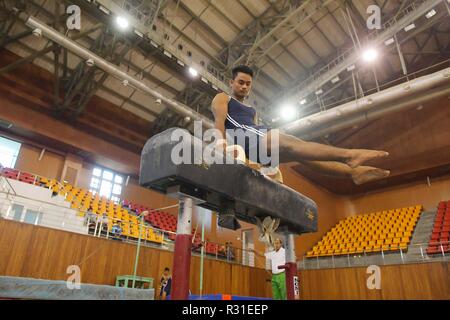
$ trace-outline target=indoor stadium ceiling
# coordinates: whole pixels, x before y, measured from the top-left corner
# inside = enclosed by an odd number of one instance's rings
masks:
[[[405,81],[421,69],[435,65],[448,66],[450,37],[449,3],[445,1],[427,0],[361,0],[355,1],[295,0],[126,0],[20,1],[2,0],[0,5],[3,12],[2,35],[2,46],[23,57],[34,55],[33,62],[55,73],[55,56],[51,50],[45,50],[50,44],[46,38],[29,37],[30,30],[11,13],[12,8],[23,6],[24,11],[49,24],[87,48],[139,79],[165,96],[179,101],[211,118],[210,101],[217,91],[226,90],[231,68],[240,63],[250,64],[256,71],[254,90],[248,102],[258,108],[261,121],[276,127],[286,122],[279,115],[281,107],[288,102],[295,108],[297,118],[336,106]],[[189,126],[189,120],[172,112],[153,98],[125,85],[108,74],[95,71],[87,71],[82,61],[70,52],[63,53],[57,57],[65,73],[60,84],[70,92],[58,108],[61,115],[65,112],[76,118],[81,113],[90,97],[97,95],[151,122],[155,120],[154,133],[170,126]],[[334,68],[341,62],[349,64],[352,52],[364,52],[369,42],[376,43],[379,56],[377,62],[369,65],[359,60],[354,60],[350,69]],[[71,3],[81,7],[81,30],[67,30],[66,23],[67,18],[66,9]],[[370,14],[366,11],[370,5],[377,5],[380,10],[381,29],[368,30],[367,24]],[[120,30],[115,20],[121,14],[131,23],[125,31]],[[415,26],[411,29],[399,28],[406,20]],[[200,74],[194,79],[189,72],[189,67],[195,68]],[[392,35],[387,43],[383,31]]]

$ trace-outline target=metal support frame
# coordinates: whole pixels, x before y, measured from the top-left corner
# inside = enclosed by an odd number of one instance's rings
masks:
[[[90,100],[94,95],[98,89],[108,77],[108,73],[93,67],[88,67],[84,61],[81,61],[76,68],[71,78],[62,80],[65,87],[65,96],[63,102],[55,108],[58,116],[62,116],[67,109],[74,121],[83,111]],[[115,35],[108,35],[106,31],[101,33],[94,43],[91,49],[94,53],[101,55],[114,64],[119,65],[127,53],[131,51],[136,44],[131,44],[125,39],[119,38]],[[94,79],[99,77],[99,80]],[[122,46],[118,47],[120,43]]]
[[[294,102],[307,96],[329,81],[349,66],[357,63],[359,58],[358,53],[353,47],[337,57],[327,65],[316,72],[299,84],[294,86],[277,96],[272,100],[277,101],[288,100]],[[374,32],[369,38],[371,45],[377,45],[382,43],[387,39],[394,36],[400,30],[405,26],[409,24],[434,7],[440,4],[443,0],[415,0],[398,15],[384,24],[383,33]]]

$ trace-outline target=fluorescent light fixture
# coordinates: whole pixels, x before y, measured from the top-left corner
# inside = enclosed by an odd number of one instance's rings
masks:
[[[287,106],[282,107],[280,113],[281,117],[285,120],[290,120],[294,118],[296,113],[295,110],[295,108],[290,105],[285,105]]]
[[[429,19],[435,15],[436,13],[437,12],[433,9],[426,14],[426,18]]]
[[[385,41],[385,45],[388,46],[394,43],[395,42],[394,38],[390,38]]]
[[[355,69],[355,65],[351,65],[347,67],[347,71],[351,71]]]
[[[365,62],[370,62],[368,63],[375,61],[378,56],[378,52],[375,49],[371,48],[366,50],[365,50],[362,57]]]
[[[164,50],[164,55],[165,55],[170,58],[172,58],[172,54],[166,50]]]
[[[415,24],[413,23],[409,25],[404,28],[405,31],[407,32],[415,28]]]
[[[151,39],[150,44],[156,48],[158,48],[158,44],[156,43],[152,40]]]
[[[217,86],[213,85],[212,84],[212,88],[217,91],[219,90]]]
[[[337,76],[330,81],[334,84],[338,82],[339,82],[340,79],[339,76]]]
[[[302,105],[306,104],[307,100],[306,99],[302,99],[300,102],[301,106]]]
[[[127,29],[129,25],[129,23],[127,19],[123,17],[119,16],[116,17],[116,22],[119,27],[123,30]]]
[[[198,75],[198,71],[195,69],[191,67],[189,67],[189,74],[190,72],[191,76],[196,77]]]
[[[177,63],[180,65],[184,67],[185,65],[181,60],[177,60]]]
[[[134,29],[134,33],[141,38],[145,37],[144,36],[144,34],[138,30],[136,29]]]
[[[323,90],[321,89],[318,90],[314,93],[317,95],[321,95],[323,92]]]
[[[99,4],[98,9],[106,14],[110,15],[111,14],[110,10],[105,7],[101,5],[100,6]]]
[[[205,83],[208,83],[208,80],[206,78],[202,77],[201,76],[201,80]]]

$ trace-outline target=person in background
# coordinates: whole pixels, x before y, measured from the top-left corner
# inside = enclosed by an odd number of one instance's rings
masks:
[[[250,250],[259,256],[263,256],[267,259],[270,260],[272,277],[271,281],[272,285],[272,294],[274,300],[286,300],[287,298],[286,282],[285,269],[278,269],[278,267],[286,264],[285,250],[282,246],[282,240],[278,238],[275,238],[274,243],[274,250],[268,251],[263,255],[259,253],[254,250]]]
[[[160,281],[160,295],[159,293],[160,300],[166,300],[167,296],[170,295],[171,290],[171,286],[172,280],[170,273],[170,270],[167,266],[164,270],[163,274]]]
[[[122,235],[122,229],[120,225],[120,222],[116,221],[113,226],[111,231],[114,240],[121,240],[120,236]]]
[[[228,261],[233,260],[234,260],[234,254],[231,240],[230,242],[226,242],[225,250],[226,252],[227,259]]]

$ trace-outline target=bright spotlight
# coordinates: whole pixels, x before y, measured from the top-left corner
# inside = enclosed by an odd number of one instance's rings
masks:
[[[198,75],[198,71],[195,69],[191,67],[189,67],[189,73],[194,77],[196,77]]]
[[[281,117],[285,120],[290,120],[294,118],[296,113],[295,109],[293,106],[287,105],[281,108]]]
[[[377,59],[378,55],[378,52],[374,49],[368,49],[365,51],[364,52],[362,57],[364,61],[369,63],[372,62]]]
[[[119,15],[116,19],[116,22],[119,27],[123,30],[127,29],[129,24],[128,20],[120,16]]]

